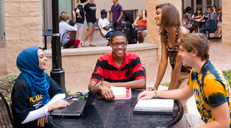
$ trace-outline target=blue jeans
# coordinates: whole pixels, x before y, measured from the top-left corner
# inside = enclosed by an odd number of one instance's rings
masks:
[[[97,23],[95,22],[87,22],[87,26],[95,25]]]
[[[205,31],[211,31],[216,29],[209,25],[202,25],[200,29],[200,33],[206,34],[205,33],[207,32]]]
[[[111,37],[111,36],[115,31],[116,30],[112,30],[108,32],[105,36],[106,37]]]

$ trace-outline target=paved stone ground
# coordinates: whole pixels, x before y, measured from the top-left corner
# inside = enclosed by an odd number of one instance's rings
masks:
[[[224,45],[221,44],[221,40],[219,39],[211,39],[210,42],[210,52],[209,50],[210,56],[210,60],[221,70],[230,70],[231,68],[231,58],[230,60],[231,54],[231,47]],[[71,89],[70,95],[77,91],[85,92],[89,90],[87,88],[93,69],[88,71],[82,72],[71,72],[65,73],[65,83],[66,89]],[[156,79],[158,68],[158,63],[154,62],[146,64],[143,64],[146,69],[147,81],[147,86],[151,86],[154,85],[154,82]],[[0,77],[7,75],[6,64],[6,52],[4,48],[0,48]],[[196,108],[195,101],[194,97],[192,97],[187,101],[189,113],[195,114],[199,114]],[[165,75],[161,83],[165,83],[170,82],[170,78],[171,68],[169,64],[168,66]],[[107,44],[107,42],[103,42],[103,43],[96,42],[97,46],[102,46],[106,44]],[[163,86],[160,86],[160,89],[162,89],[166,90],[167,88]],[[50,48],[50,43],[48,43],[48,48]],[[86,47],[89,47],[87,46],[87,41],[86,43]]]
[[[231,47],[224,45],[221,44],[221,40],[219,39],[211,39],[210,42],[210,52],[209,50],[210,55],[210,59],[216,66],[222,70],[230,70],[231,68],[231,58],[230,60],[231,52]],[[65,73],[65,83],[66,89],[71,89],[71,93],[73,93],[76,91],[87,91],[87,86],[89,82],[93,68],[92,70],[83,72],[73,72]],[[152,63],[143,64],[146,69],[147,74],[147,86],[155,85],[153,84],[156,79],[158,68],[158,63],[154,62]],[[6,51],[4,48],[0,48],[0,77],[5,75],[7,74],[6,67]],[[170,81],[170,79],[171,67],[168,65],[165,75],[161,83],[165,83]],[[98,47],[106,44],[108,42],[104,42],[102,43],[98,43]],[[50,43],[48,43],[48,48],[50,48]]]

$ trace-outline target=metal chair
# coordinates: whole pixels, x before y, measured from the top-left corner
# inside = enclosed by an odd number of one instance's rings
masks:
[[[69,31],[65,32],[62,36],[61,43],[62,45],[62,41],[66,38],[70,39],[70,38],[74,39],[73,42],[74,43],[76,36],[76,31]],[[62,47],[64,48],[68,48],[70,47],[64,46]]]
[[[10,128],[14,127],[13,122],[13,120],[10,112],[9,107],[4,97],[0,91],[0,127],[3,128]]]
[[[111,37],[106,37],[102,32],[98,24],[98,20],[97,18],[96,24],[99,29],[100,33],[101,36],[107,40],[108,40],[108,44],[109,43],[111,39],[109,38]]]

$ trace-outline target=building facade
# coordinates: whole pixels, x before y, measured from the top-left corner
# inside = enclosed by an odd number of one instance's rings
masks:
[[[192,7],[192,13],[195,12],[197,7],[198,7],[202,8],[202,12],[206,14],[207,8],[208,7],[212,7],[210,6],[216,5],[217,9],[220,7],[222,7],[222,0],[182,0],[182,2],[183,6],[181,7],[186,8],[188,6]]]
[[[133,16],[133,18],[136,18],[141,10],[146,9],[146,1],[134,0],[119,0],[118,3],[122,6],[123,10],[123,12],[129,11],[132,12]],[[50,7],[51,7],[51,0],[45,0],[47,1],[43,1],[44,13],[43,22],[44,26],[43,26],[45,29],[53,27],[52,26],[52,11]],[[72,10],[80,3],[80,0],[59,0],[59,14],[63,11],[69,12],[67,13],[71,15],[71,18],[73,18],[72,14]],[[110,13],[111,7],[113,4],[112,0],[94,0],[94,2],[96,5],[96,18],[98,19],[100,16],[100,12],[102,9],[106,9],[108,12],[108,16],[107,18],[110,22]],[[93,41],[94,41],[106,40],[101,37],[101,36],[97,26],[96,26],[94,34]],[[84,24],[82,40],[83,40],[88,30],[87,31],[87,27],[86,20],[85,20]],[[48,41],[50,41],[49,38]],[[122,19],[123,21],[123,16]]]

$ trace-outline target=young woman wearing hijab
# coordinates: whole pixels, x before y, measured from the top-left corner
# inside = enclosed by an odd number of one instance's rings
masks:
[[[161,42],[161,59],[159,64],[157,78],[154,86],[152,87],[148,87],[147,90],[157,90],[161,82],[167,68],[168,63],[168,59],[169,57],[171,67],[172,67],[171,81],[168,90],[182,88],[187,84],[189,77],[189,71],[190,71],[188,67],[182,66],[182,60],[180,56],[178,54],[179,47],[178,40],[180,38],[186,34],[190,33],[189,32],[185,27],[181,26],[181,24],[179,12],[174,5],[168,3],[166,4],[161,4],[156,6],[156,16],[155,14],[156,25],[159,26],[160,30]],[[186,101],[181,101],[184,107],[185,112],[187,112],[187,110]]]
[[[43,50],[39,47],[30,47],[23,50],[18,56],[16,61],[18,67],[21,72],[16,80],[13,88],[11,96],[12,102],[11,108],[15,123],[17,128],[27,128],[46,127],[50,127],[46,123],[46,116],[49,111],[59,108],[68,106],[69,104],[68,102],[64,101],[65,95],[63,91],[53,79],[51,78],[43,71],[47,69],[47,59]]]

